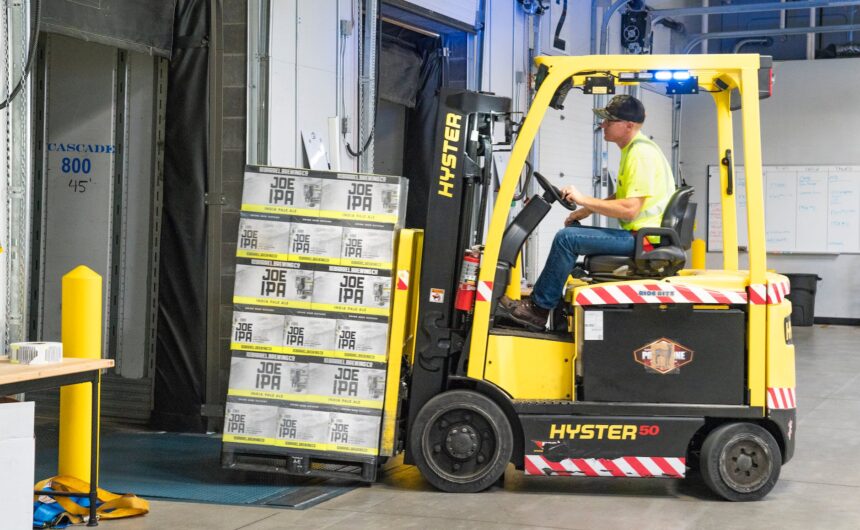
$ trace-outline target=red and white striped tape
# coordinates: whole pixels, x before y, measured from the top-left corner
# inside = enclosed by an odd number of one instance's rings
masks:
[[[397,275],[397,290],[408,290],[409,282],[409,271],[405,270],[398,270]]]
[[[667,304],[681,304],[685,303],[708,304],[747,304],[747,296],[745,292],[725,289],[709,289],[691,285],[671,284],[641,283],[643,284],[606,284],[580,288],[575,301],[577,305],[642,304],[650,303]]]
[[[790,292],[790,285],[788,281],[777,281],[766,284],[754,284],[749,286],[749,299],[751,304],[766,304],[773,305],[780,304],[787,296]]]
[[[685,458],[663,457],[623,457],[611,459],[596,458],[566,459],[559,462],[552,462],[540,455],[525,455],[525,474],[530,475],[547,475],[601,477],[684,478],[686,470]]]
[[[493,288],[493,282],[479,281],[477,285],[477,301],[487,301],[491,300],[492,296]]]
[[[750,303],[754,305],[762,305],[767,303],[767,286],[763,284],[753,284],[748,287],[748,294]]]
[[[795,389],[786,387],[769,387],[767,390],[767,406],[771,409],[796,409],[796,402]]]
[[[790,283],[788,279],[776,281],[769,283],[769,289],[773,289],[774,293],[773,297],[774,301],[773,303],[778,304],[790,294]]]

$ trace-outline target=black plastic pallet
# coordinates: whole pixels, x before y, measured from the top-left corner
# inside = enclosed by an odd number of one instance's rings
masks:
[[[346,457],[327,455],[319,455],[304,453],[273,453],[253,452],[231,448],[226,445],[222,448],[222,468],[262,472],[283,473],[300,476],[334,478],[367,482],[375,482],[379,461],[378,457]]]

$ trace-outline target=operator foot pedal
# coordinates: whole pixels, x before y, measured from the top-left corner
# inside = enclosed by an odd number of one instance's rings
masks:
[[[573,278],[578,279],[587,279],[589,276],[588,272],[583,269],[582,267],[576,266],[570,274]]]
[[[548,327],[550,331],[568,331],[568,317],[567,313],[563,308],[561,303],[550,312]]]

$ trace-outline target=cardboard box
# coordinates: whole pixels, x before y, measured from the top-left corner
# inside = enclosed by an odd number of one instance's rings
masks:
[[[281,260],[285,261],[289,259],[290,236],[291,224],[288,216],[282,216],[242,212],[240,220],[239,233],[237,244],[237,257]]]
[[[325,443],[325,438],[329,430],[330,418],[330,412],[294,407],[279,407],[279,413],[276,437],[281,440],[303,442],[313,444],[313,448],[324,450],[320,445]]]
[[[249,349],[255,351],[279,351],[284,343],[285,316],[280,314],[243,311],[234,311],[233,318],[231,340],[231,349],[238,350]]]
[[[19,402],[21,403],[0,403],[0,471],[0,514],[2,514],[2,528],[27,529],[32,528],[33,520],[33,497],[35,448],[34,435],[34,402]]]
[[[314,277],[314,290],[311,308],[322,311],[343,312],[384,316],[388,316],[391,296],[391,280],[390,271],[368,268],[347,267],[339,266],[328,266],[318,268]]]
[[[377,454],[378,449],[380,420],[379,416],[340,412],[331,412],[328,436],[328,442],[332,451],[339,452]]]
[[[274,438],[279,410],[277,406],[266,404],[256,404],[227,401],[224,428],[224,434],[260,439],[258,441],[264,442],[268,439]]]
[[[285,316],[285,330],[282,352],[287,353],[297,353],[325,354],[334,350],[336,327],[336,321],[329,318],[321,317],[319,313],[295,311]]]
[[[378,356],[384,361],[387,355],[388,343],[388,320],[365,320],[344,318],[338,320],[336,331],[334,348],[336,352],[347,354],[351,353]]]
[[[320,216],[373,221],[397,224],[401,222],[405,201],[405,179],[374,175],[314,172],[320,177],[322,189],[322,199],[320,207]]]
[[[229,385],[231,395],[242,397],[273,399],[330,405],[355,406],[381,410],[385,384],[385,364],[367,361],[319,357],[284,355],[236,351],[232,355]]]
[[[302,267],[300,263],[259,260],[237,260],[233,302],[237,304],[301,308],[310,308],[312,298],[314,290],[314,268]]]
[[[340,254],[344,227],[332,219],[317,219],[296,217],[291,224],[289,243],[289,259],[300,262],[332,264],[338,264],[340,260]]]
[[[377,225],[366,223],[348,223],[343,229],[342,243],[339,255],[341,265],[361,267],[369,267],[387,269],[391,269],[393,265],[394,236],[393,227],[389,225]]]
[[[275,213],[293,215],[317,216],[321,200],[321,183],[320,178],[309,176],[307,171],[297,170],[279,170],[271,168],[261,168],[257,170],[246,170],[244,180],[242,204],[242,211],[249,211]]]

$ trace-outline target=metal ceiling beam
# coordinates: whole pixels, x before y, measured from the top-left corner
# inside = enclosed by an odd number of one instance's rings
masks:
[[[691,39],[687,44],[682,52],[684,54],[689,53],[694,47],[702,42],[709,40],[773,36],[792,35],[816,33],[835,33],[856,31],[860,31],[860,25],[854,24],[852,25],[845,25],[772,29],[750,30],[721,32],[693,35]]]
[[[860,5],[860,1],[856,0],[807,0],[794,2],[774,2],[750,4],[735,4],[706,7],[663,9],[650,11],[652,21],[652,25],[666,18],[699,15],[707,15],[728,13],[733,14],[742,13],[807,9],[820,8],[828,8]]]

